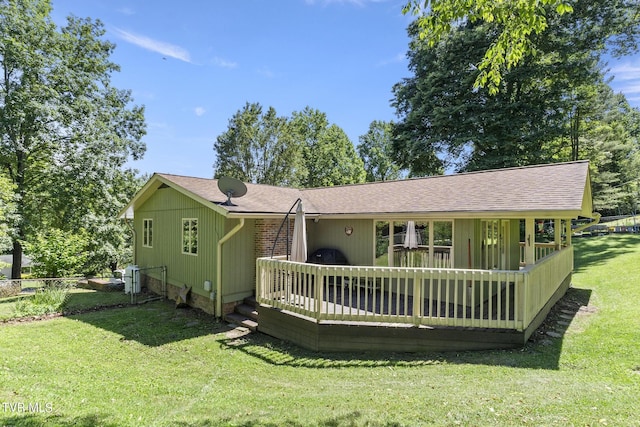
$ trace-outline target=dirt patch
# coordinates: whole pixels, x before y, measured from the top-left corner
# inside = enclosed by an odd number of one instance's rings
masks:
[[[569,288],[565,294],[552,308],[543,322],[531,336],[530,341],[545,344],[549,344],[553,338],[561,338],[571,326],[572,332],[581,332],[580,326],[576,325],[575,320],[596,313],[598,308],[589,304],[589,300],[590,292],[583,289]]]

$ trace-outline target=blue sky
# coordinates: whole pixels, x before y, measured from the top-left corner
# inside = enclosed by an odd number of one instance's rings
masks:
[[[326,113],[329,121],[341,127],[355,145],[373,120],[396,120],[394,110],[390,105],[393,85],[409,75],[405,56],[409,40],[405,31],[412,18],[400,14],[405,0],[323,0],[235,1],[99,0],[52,0],[54,20],[61,25],[69,14],[101,20],[107,29],[106,38],[118,45],[111,59],[121,66],[121,72],[113,76],[115,87],[131,90],[136,104],[145,105],[147,126],[145,158],[132,165],[144,173],[161,172],[204,177],[212,177],[215,158],[213,147],[216,137],[227,129],[229,119],[248,102],[257,102],[266,108],[273,105],[279,115],[287,116],[308,106]],[[615,78],[612,84],[615,90],[624,92],[633,106],[640,106],[640,55],[609,63]]]

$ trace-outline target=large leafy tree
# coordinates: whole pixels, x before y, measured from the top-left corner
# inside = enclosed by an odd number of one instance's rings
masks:
[[[394,122],[388,122],[375,120],[371,123],[367,132],[359,138],[360,143],[357,147],[358,153],[364,163],[364,167],[366,172],[366,182],[393,180],[398,179],[401,175],[401,171],[398,165],[393,160],[392,142]]]
[[[0,252],[4,253],[11,248],[11,243],[8,225],[10,222],[12,214],[15,208],[15,204],[13,202],[13,186],[11,182],[5,174],[0,173]]]
[[[306,178],[303,183],[303,187],[318,187],[360,183],[365,181],[365,172],[362,161],[358,156],[354,146],[344,131],[335,124],[330,124],[325,114],[318,110],[307,107],[302,111],[293,113],[291,120],[294,137],[303,143],[303,150],[304,162],[307,172]]]
[[[109,59],[115,46],[102,38],[106,30],[99,21],[69,17],[65,26],[59,29],[50,18],[51,6],[48,0],[0,0],[0,57],[3,74],[0,80],[0,165],[14,185],[17,205],[12,237],[13,253],[13,277],[19,277],[23,243],[46,227],[55,227],[68,232],[82,228],[110,228],[113,233],[119,233],[120,226],[115,223],[114,213],[131,192],[131,185],[118,185],[125,181],[131,182],[132,172],[124,169],[125,162],[143,156],[146,147],[140,141],[145,132],[143,107],[131,106],[131,93],[111,86],[111,75],[120,68]]]
[[[474,80],[474,88],[486,87],[491,94],[497,93],[500,89],[504,73],[519,65],[525,58],[538,52],[534,40],[552,25],[551,21],[574,11],[576,1],[566,0],[507,0],[503,1],[487,0],[408,0],[403,9],[403,13],[409,13],[418,16],[417,23],[420,38],[425,40],[429,47],[433,47],[446,37],[452,28],[460,24],[491,24],[495,29],[488,45],[483,48],[483,54],[474,64],[479,70]],[[631,5],[628,16],[637,20],[637,2],[633,0],[625,1],[613,1],[621,11]],[[604,25],[613,24],[611,20]],[[601,4],[594,7],[600,8]]]
[[[531,37],[536,54],[522,60],[520,64],[502,75],[499,92],[492,95],[487,88],[471,89],[480,72],[475,66],[500,29],[495,23],[483,24],[468,22],[451,28],[436,45],[431,45],[420,38],[420,26],[411,25],[410,67],[415,75],[394,86],[394,104],[401,119],[397,125],[394,146],[397,159],[415,175],[438,173],[452,162],[461,170],[473,170],[538,163],[551,160],[552,155],[541,148],[564,133],[571,116],[579,116],[591,95],[583,89],[603,81],[597,64],[607,44],[615,46],[621,53],[633,48],[639,24],[627,8],[632,2],[619,1],[602,4],[589,0],[570,1],[573,10],[572,14],[553,15],[547,19],[548,27],[545,32]]]
[[[639,176],[640,154],[640,111],[631,107],[622,94],[615,94],[611,88],[604,83],[593,86],[593,99],[589,108],[584,108],[580,114],[571,118],[569,137],[564,136],[544,149],[554,153],[555,158],[559,160],[573,160],[575,155],[578,159],[590,159],[593,191],[594,207],[598,212],[609,215],[632,212],[636,205]],[[571,143],[566,143],[569,138]]]
[[[270,106],[265,113],[262,106],[258,103],[245,103],[247,104],[230,119],[227,131],[217,137],[214,147],[216,153],[215,176],[231,176],[244,181],[263,184],[298,186],[302,182],[305,171],[302,161],[302,145],[293,138],[287,117],[278,116],[274,108]]]
[[[353,145],[341,128],[334,124],[329,124],[325,114],[307,107],[301,112],[294,112],[291,118],[279,117],[272,106],[265,113],[259,103],[248,103],[230,119],[227,131],[218,136],[214,145],[216,156],[214,176],[218,177],[226,175],[250,182],[266,184],[304,187],[327,186],[362,182],[364,178],[364,170]]]

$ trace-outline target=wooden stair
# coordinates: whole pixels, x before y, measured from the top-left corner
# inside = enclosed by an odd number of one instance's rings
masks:
[[[227,314],[225,317],[225,321],[238,326],[246,328],[254,332],[258,330],[258,314],[257,310],[258,304],[255,297],[251,296],[244,299],[242,303],[236,306],[233,313]]]

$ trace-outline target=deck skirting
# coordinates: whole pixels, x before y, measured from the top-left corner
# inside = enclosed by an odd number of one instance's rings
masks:
[[[526,341],[524,332],[512,330],[492,330],[480,328],[429,327],[400,324],[369,324],[350,322],[321,322],[292,313],[266,306],[259,306],[258,311],[260,320],[258,330],[263,333],[288,341],[307,349],[322,352],[359,351],[389,351],[406,352],[451,351],[515,348],[523,345]]]

